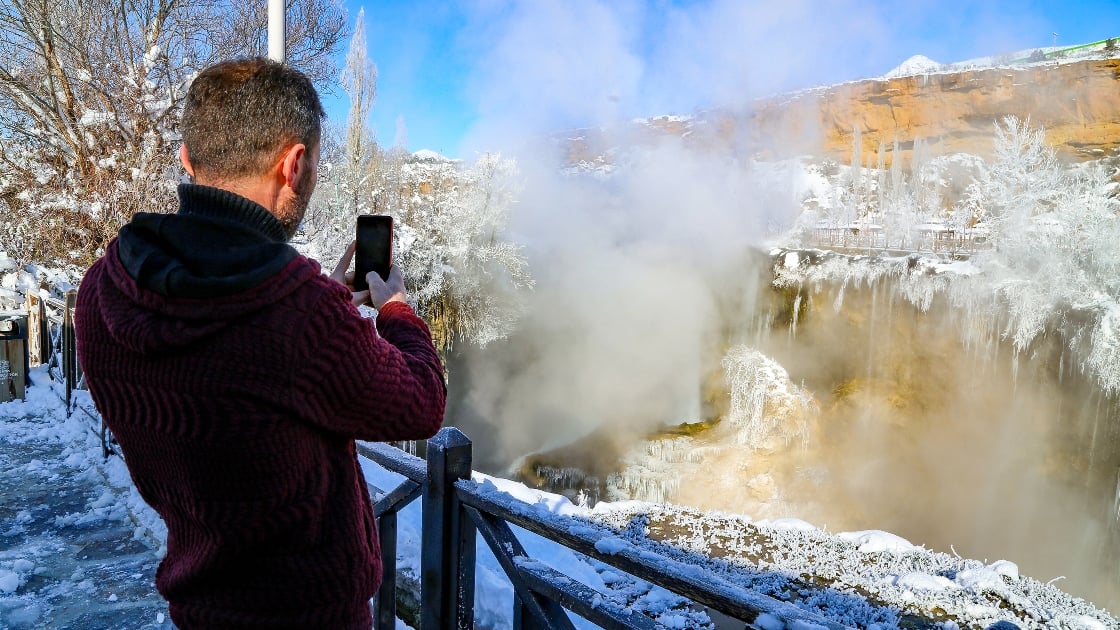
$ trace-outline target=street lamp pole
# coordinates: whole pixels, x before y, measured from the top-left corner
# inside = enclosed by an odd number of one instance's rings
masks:
[[[268,58],[281,63],[285,61],[286,52],[285,47],[286,26],[285,19],[285,0],[268,0]]]

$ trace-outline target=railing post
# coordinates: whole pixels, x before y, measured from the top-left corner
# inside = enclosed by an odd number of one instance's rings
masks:
[[[27,336],[28,352],[28,366],[35,366],[47,363],[43,340],[44,338],[43,329],[46,321],[42,299],[32,291],[28,291],[26,298],[26,307],[28,315],[28,332]],[[49,348],[49,341],[47,347]]]
[[[397,513],[393,511],[378,517],[378,526],[379,542],[382,552],[382,583],[377,594],[375,627],[379,630],[396,628],[396,584],[397,562]]]
[[[76,384],[78,372],[73,313],[75,307],[77,294],[77,290],[70,290],[65,293],[65,301],[63,317],[62,338],[62,364],[66,395],[67,417],[71,412],[71,403],[72,391]]]
[[[470,478],[472,461],[471,441],[457,428],[446,427],[427,442],[427,468],[428,480],[423,493],[421,568],[421,630],[472,629],[473,625],[475,555],[476,528],[459,503],[454,484],[457,480]]]

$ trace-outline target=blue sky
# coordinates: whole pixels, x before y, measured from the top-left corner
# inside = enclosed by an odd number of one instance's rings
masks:
[[[430,149],[455,157],[468,157],[481,150],[501,149],[512,137],[663,114],[687,114],[710,106],[739,106],[753,98],[793,89],[881,75],[916,53],[944,63],[1055,44],[1070,45],[1120,36],[1120,0],[1002,1],[913,0],[897,2],[858,0],[475,0],[462,2],[401,0],[344,0],[352,22],[365,8],[368,54],[379,69],[377,100],[370,121],[382,145],[402,144],[410,150]],[[329,115],[343,119],[347,108],[344,97],[326,97]]]

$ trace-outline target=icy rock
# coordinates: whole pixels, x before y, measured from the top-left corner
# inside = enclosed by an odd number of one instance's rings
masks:
[[[7,594],[14,593],[18,588],[20,584],[20,577],[16,572],[5,569],[0,569],[0,592]]]
[[[29,573],[36,567],[35,563],[26,559],[18,559],[13,564],[14,571],[18,573]]]
[[[758,524],[766,526],[773,529],[803,531],[815,531],[819,529],[812,524],[800,519],[789,517],[763,521],[759,521]]]
[[[1081,627],[1087,630],[1107,630],[1107,626],[1097,619],[1089,616],[1080,616],[1076,621],[1081,624]]]
[[[915,546],[904,538],[887,532],[875,530],[867,530],[865,531],[849,532],[837,534],[839,538],[858,546],[859,551],[866,553],[881,552],[890,552],[897,553],[915,550]]]
[[[999,593],[1005,590],[1005,585],[1000,573],[990,568],[982,568],[962,571],[956,575],[956,583],[964,588],[977,593],[984,592],[990,592]]]
[[[944,577],[918,572],[913,572],[902,575],[895,579],[895,585],[909,590],[918,591],[942,591],[959,587],[956,583]]]
[[[785,626],[784,622],[776,616],[766,613],[761,613],[755,620],[753,624],[762,630],[784,630]]]
[[[1018,565],[1013,562],[1006,560],[1000,560],[992,563],[988,568],[1000,575],[1014,579],[1018,579],[1020,577]]]

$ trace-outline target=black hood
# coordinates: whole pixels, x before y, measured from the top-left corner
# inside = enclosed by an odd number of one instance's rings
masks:
[[[180,208],[177,214],[138,213],[119,233],[118,254],[121,264],[140,288],[168,297],[199,299],[229,296],[254,288],[283,270],[298,254],[288,243],[282,224],[264,207],[248,199],[222,189],[192,184],[181,184],[178,189]]]

